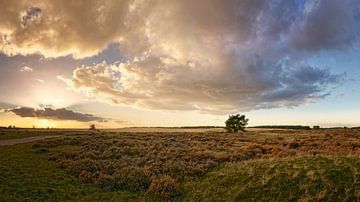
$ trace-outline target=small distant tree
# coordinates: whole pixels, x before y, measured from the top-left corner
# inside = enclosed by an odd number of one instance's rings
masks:
[[[225,122],[225,128],[227,132],[237,132],[241,130],[241,131],[245,131],[245,127],[248,123],[249,118],[248,120],[245,116],[246,115],[235,114],[237,115],[229,115],[229,117]]]
[[[91,124],[89,130],[95,131],[96,129],[94,124]]]

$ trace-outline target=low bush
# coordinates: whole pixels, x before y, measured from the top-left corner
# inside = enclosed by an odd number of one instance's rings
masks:
[[[119,188],[126,189],[134,191],[142,190],[146,190],[149,186],[150,182],[151,175],[150,177],[150,172],[142,168],[130,166],[131,167],[123,168],[125,169],[120,169],[116,172],[113,175],[117,184]]]
[[[301,145],[300,143],[296,142],[291,142],[289,145],[290,148],[293,149],[299,148]]]
[[[148,190],[147,189],[147,193],[148,193],[159,196],[166,199],[169,199],[179,194],[180,192],[179,183],[173,178],[167,175],[164,175],[157,178],[155,178],[152,180]]]
[[[116,188],[116,184],[115,179],[113,176],[108,175],[101,172],[100,172],[96,174],[97,176],[97,180],[96,178],[95,184],[102,188],[109,189],[113,190],[112,189]]]
[[[95,172],[99,171],[99,163],[96,161],[89,159],[81,159],[79,160],[73,161],[60,161],[61,165],[64,162],[65,162],[65,165],[63,165],[70,173],[76,176],[81,175],[79,174],[83,171],[86,171],[92,173],[97,173]]]
[[[87,183],[91,183],[95,181],[94,176],[93,174],[85,170],[82,170],[79,175],[80,182],[81,181]]]

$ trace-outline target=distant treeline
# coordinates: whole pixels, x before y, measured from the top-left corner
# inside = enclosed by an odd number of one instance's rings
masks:
[[[179,127],[174,127],[177,128],[191,129],[202,128],[225,128],[222,126],[181,126]]]
[[[263,128],[278,129],[294,129],[309,130],[311,129],[310,126],[294,125],[263,125],[265,126],[260,126],[248,127],[251,128]]]
[[[164,128],[177,129],[181,128],[179,129],[196,129],[211,128],[224,128],[224,126],[184,126],[168,127],[159,126],[156,126],[152,127],[128,127],[131,128]]]

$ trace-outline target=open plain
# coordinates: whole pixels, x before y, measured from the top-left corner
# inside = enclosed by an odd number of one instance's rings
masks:
[[[192,132],[175,129],[166,131],[136,132],[124,131],[48,130],[2,129],[0,143],[11,140],[17,140],[18,144],[0,146],[0,182],[0,201],[42,200],[47,201],[57,200],[78,201],[98,200],[103,201],[157,201],[161,200],[188,201],[278,201],[284,200],[301,201],[360,201],[360,130],[354,129],[283,130],[263,129],[252,129],[246,132],[234,133],[207,130]],[[22,141],[32,137],[40,138],[30,141]]]

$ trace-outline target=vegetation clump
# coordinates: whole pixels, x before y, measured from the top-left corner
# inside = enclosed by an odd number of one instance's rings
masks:
[[[114,189],[116,187],[115,178],[113,176],[100,172],[98,172],[97,175],[97,179],[95,183],[102,188],[109,189]]]
[[[121,169],[117,170],[114,174],[115,180],[119,188],[130,190],[134,191],[145,190],[148,188],[150,183],[151,173],[146,170],[142,168],[131,166],[128,167],[123,169]]]
[[[158,178],[153,179],[147,192],[161,197],[167,199],[169,199],[179,194],[180,190],[178,182],[173,178],[167,175],[163,175]]]

